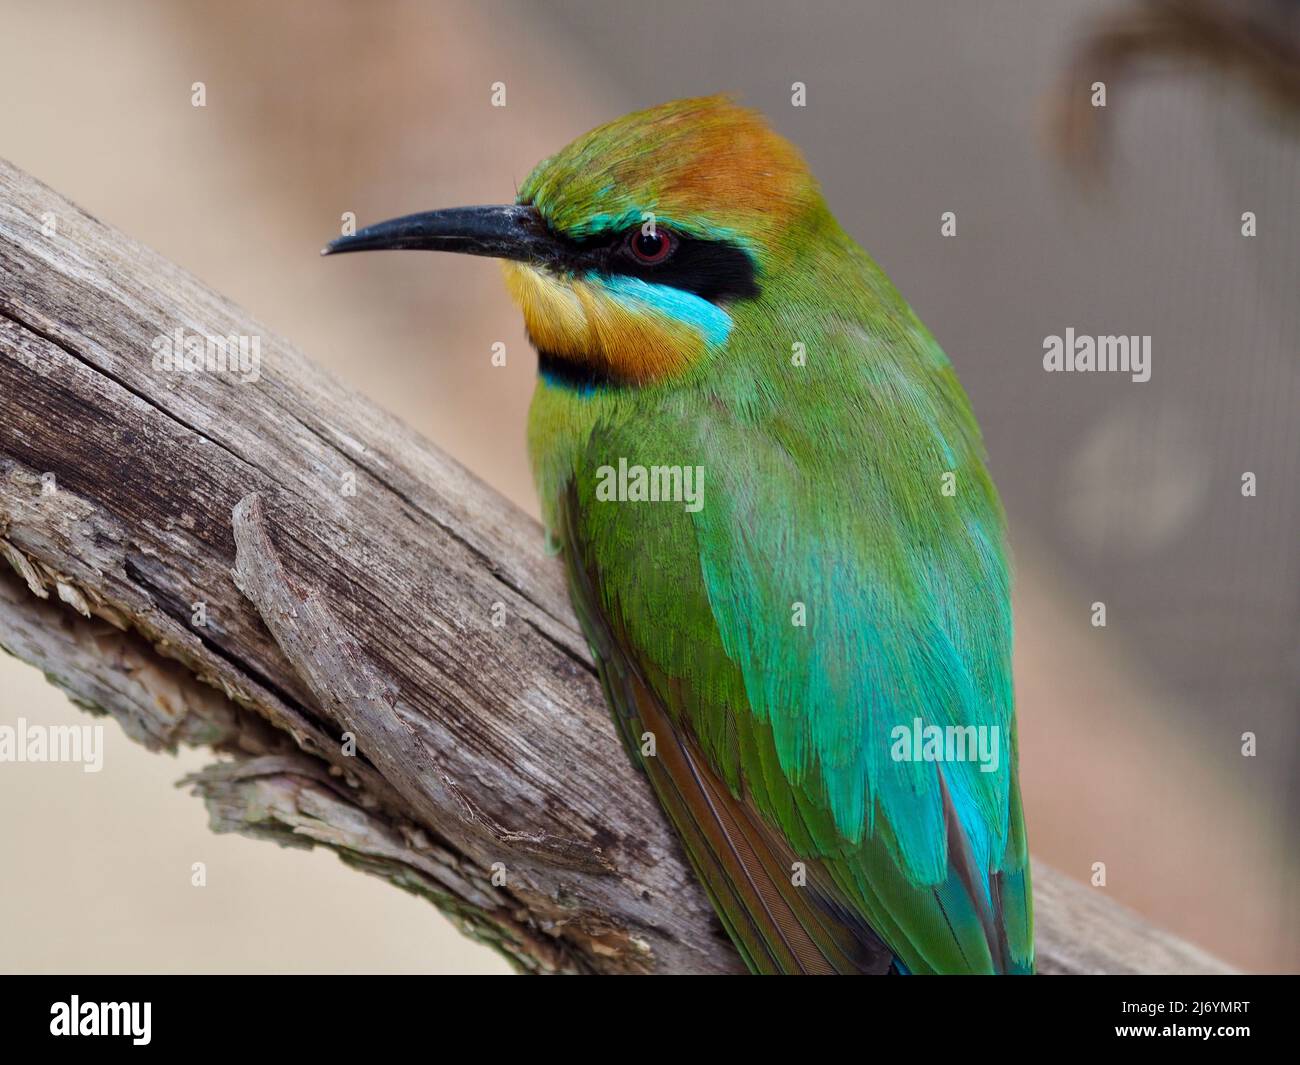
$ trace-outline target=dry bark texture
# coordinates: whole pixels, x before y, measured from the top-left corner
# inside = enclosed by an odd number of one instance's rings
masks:
[[[529,972],[726,973],[742,969],[642,779],[630,766],[608,720],[590,657],[570,612],[558,563],[546,557],[540,528],[467,471],[175,266],[94,220],[28,176],[0,161],[0,555],[0,646],[37,666],[88,711],[112,714],[132,738],[154,749],[205,744],[226,757],[187,781],[208,806],[213,827],[293,846],[328,845],[347,862],[428,898],[461,927]],[[1040,963],[1044,972],[1219,971],[1222,964],[1051,869],[1035,869]],[[153,341],[181,330],[188,336],[256,336],[260,345],[259,377],[155,369]]]

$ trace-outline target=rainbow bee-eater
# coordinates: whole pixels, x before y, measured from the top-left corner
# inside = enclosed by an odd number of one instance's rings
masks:
[[[332,242],[331,253],[400,247],[498,256],[539,357],[527,439],[547,530],[564,557],[570,593],[625,747],[647,776],[735,946],[753,972],[1029,973],[1034,966],[1029,865],[1019,789],[1011,664],[1012,624],[1003,516],[970,404],[945,354],[878,266],[837,223],[799,152],[753,112],[720,97],[677,101],[602,125],[537,166],[510,205],[437,210],[378,224]]]

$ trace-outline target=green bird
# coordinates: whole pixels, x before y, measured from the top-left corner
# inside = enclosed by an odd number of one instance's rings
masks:
[[[499,257],[538,354],[539,377],[529,416],[528,445],[548,532],[564,557],[573,605],[593,653],[613,718],[633,761],[645,771],[732,941],[754,973],[1032,973],[1034,966],[1030,873],[1019,788],[1011,663],[1012,623],[1002,507],[986,469],[979,429],[949,360],[879,267],[836,222],[799,152],[753,112],[722,96],[673,102],[602,125],[538,165],[512,205],[438,210],[379,224],[333,242],[327,252],[411,247]]]

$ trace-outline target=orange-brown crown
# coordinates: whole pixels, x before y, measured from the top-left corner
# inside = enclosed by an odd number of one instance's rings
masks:
[[[520,190],[520,202],[533,203],[556,231],[577,239],[642,223],[646,214],[654,214],[657,221],[703,237],[720,237],[770,250],[791,220],[822,202],[817,187],[796,147],[769,128],[763,116],[723,95],[679,100],[625,116],[592,130],[537,166]]]

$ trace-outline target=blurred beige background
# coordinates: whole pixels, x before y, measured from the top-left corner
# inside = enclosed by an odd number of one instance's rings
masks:
[[[0,153],[120,230],[159,249],[433,439],[534,514],[522,429],[536,364],[492,262],[426,255],[316,258],[349,210],[363,223],[435,206],[507,201],[536,161],[599,121],[676,96],[736,89],[805,149],[842,221],[884,265],[948,351],[972,395],[1010,513],[1018,571],[1017,660],[1023,783],[1033,852],[1082,880],[1104,860],[1110,894],[1241,967],[1297,970],[1296,680],[1300,313],[1296,308],[1298,143],[1233,89],[1183,78],[1133,91],[1117,115],[1117,158],[1106,190],[1086,200],[1046,154],[1038,134],[1042,103],[1091,4],[1063,0],[1027,5],[733,3],[702,13],[690,5],[398,3],[83,3],[0,0],[8,47],[0,73]],[[0,971],[502,972],[503,962],[458,935],[430,906],[345,868],[333,858],[209,833],[201,803],[171,785],[205,755],[151,756],[107,722],[105,769],[0,764],[0,900],[10,918],[0,942]],[[1047,380],[1040,367],[1042,337],[1066,328],[1154,335],[1152,383]],[[0,722],[82,723],[86,719],[33,670],[0,655]],[[1260,212],[1261,237],[1247,247],[1236,231],[1243,204]],[[1244,506],[1235,485],[1242,469],[1259,473],[1262,495]],[[938,238],[941,211],[958,211],[958,239]],[[809,83],[809,108],[789,108],[790,81]],[[1087,625],[1093,601],[1108,602],[1108,628]],[[1240,734],[1259,733],[1259,757],[1241,758]],[[208,863],[208,887],[190,887],[191,862]],[[495,81],[507,84],[507,107],[487,105]],[[489,365],[493,342],[507,344],[507,368]],[[207,107],[190,106],[193,82],[206,83]]]

